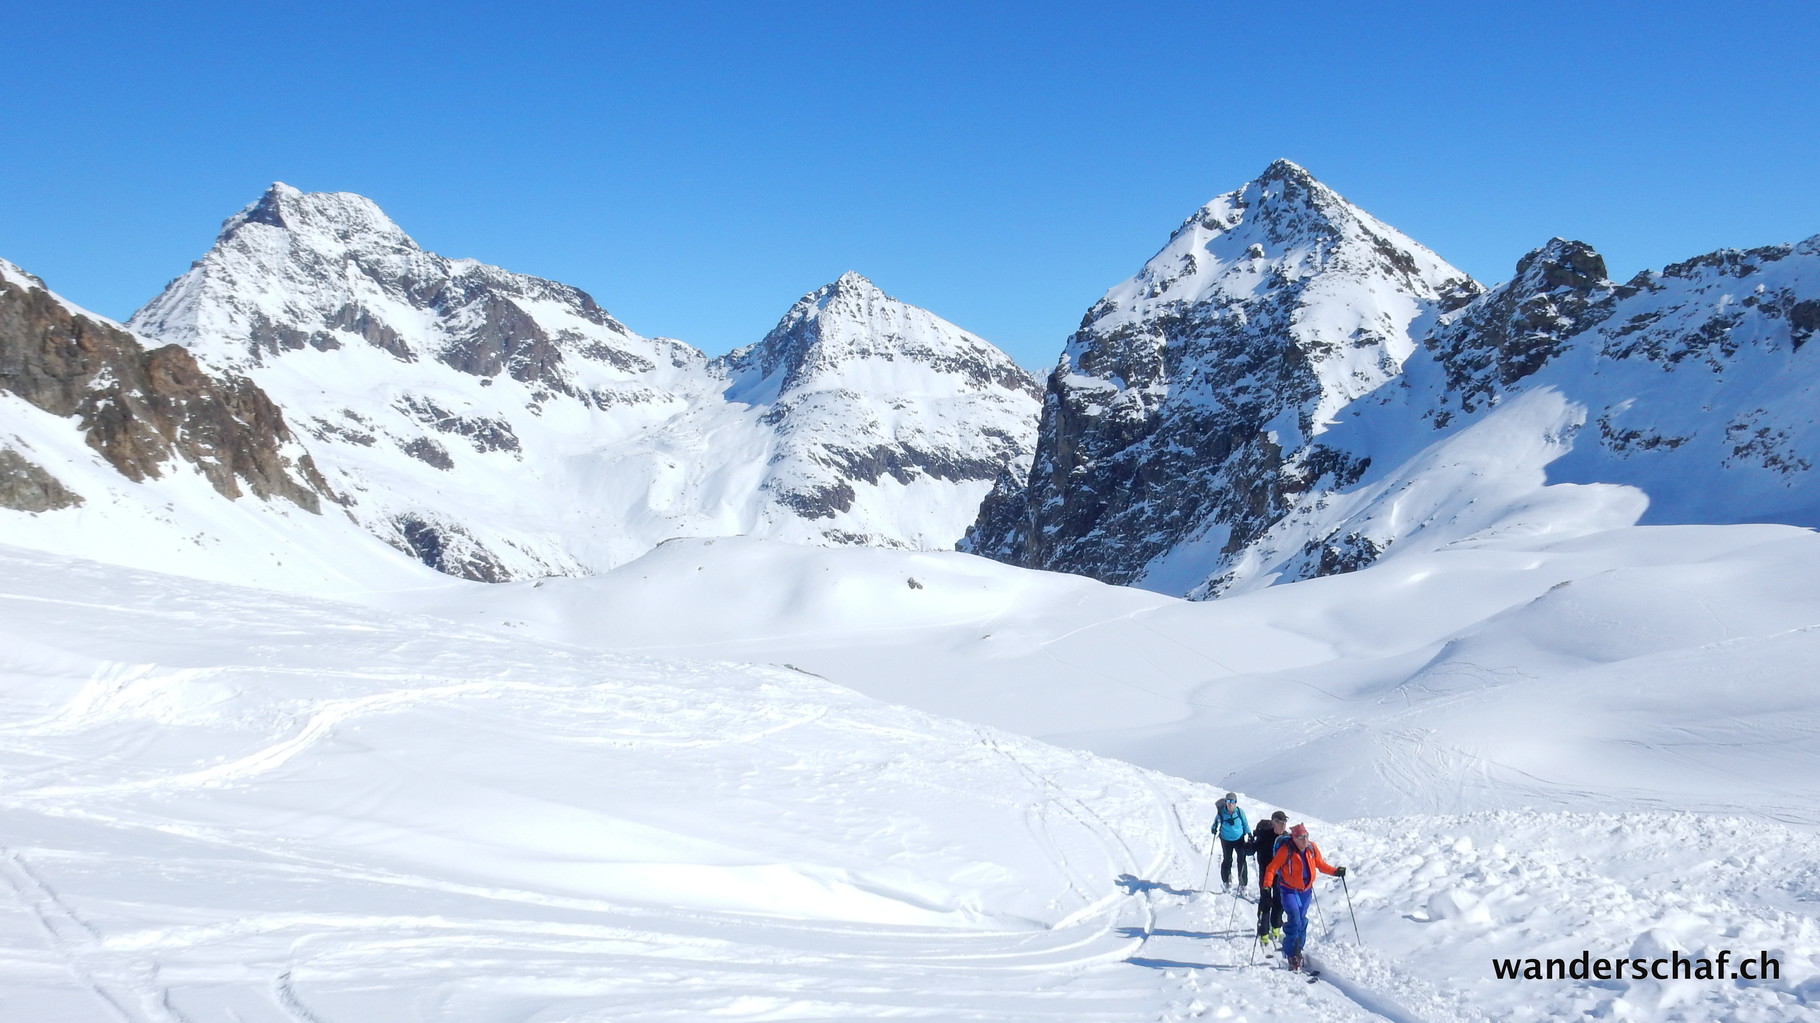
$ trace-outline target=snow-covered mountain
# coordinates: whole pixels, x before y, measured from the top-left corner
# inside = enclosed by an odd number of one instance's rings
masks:
[[[1092,309],[1051,377],[1035,466],[1027,485],[997,488],[962,547],[1018,564],[1075,571],[1171,593],[1200,596],[1357,569],[1396,547],[1430,549],[1470,537],[1511,533],[1569,535],[1630,524],[1762,521],[1820,526],[1807,474],[1820,455],[1814,407],[1814,352],[1802,347],[1820,325],[1820,241],[1701,256],[1619,285],[1606,279],[1603,260],[1586,244],[1556,239],[1521,259],[1512,280],[1488,292],[1282,161],[1255,182],[1216,200],[1180,228],[1164,251]]]
[[[922,309],[893,300],[862,276],[851,272],[799,300],[763,340],[719,359],[715,367],[728,375],[727,399],[763,410],[760,419],[776,436],[760,491],[820,529],[823,538],[888,546],[949,547],[973,521],[981,501],[999,475],[1028,472],[1041,390],[1033,378],[991,344]]]
[[[1357,469],[1316,481],[1256,543],[1218,564],[1198,592],[1208,594],[1357,567],[1400,548],[1430,549],[1473,536],[1586,532],[1622,524],[1768,522],[1820,527],[1820,505],[1811,471],[1820,458],[1820,353],[1805,344],[1820,327],[1820,236],[1795,245],[1725,250],[1638,275],[1622,286],[1605,278],[1603,260],[1586,244],[1555,239],[1522,259],[1512,280],[1440,322],[1396,382],[1353,404],[1319,440],[1315,461]]]
[[[965,548],[1017,564],[1085,573],[1108,581],[1157,583],[1170,553],[1193,533],[1219,529],[1221,550],[1239,550],[1286,510],[1297,490],[1328,467],[1304,461],[1310,445],[1340,408],[1393,378],[1436,316],[1477,296],[1481,287],[1433,253],[1349,203],[1294,164],[1278,160],[1256,180],[1212,200],[1187,219],[1134,277],[1114,287],[1088,311],[1049,379],[1035,463],[1026,486],[1001,486],[989,499]]]
[[[914,547],[952,546],[995,477],[1028,461],[1036,407],[1022,373],[990,345],[921,310],[888,299],[855,275],[805,299],[766,340],[717,364],[684,343],[636,335],[574,287],[424,251],[369,200],[352,194],[307,194],[280,184],[226,223],[213,249],[130,321],[142,334],[181,345],[263,386],[303,435],[328,487],[362,526],[438,570],[481,580],[593,572],[621,563],[672,536],[752,534],[816,542],[862,542]]]

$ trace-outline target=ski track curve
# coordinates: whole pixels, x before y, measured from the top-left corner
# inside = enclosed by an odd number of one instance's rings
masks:
[[[367,622],[332,604],[291,607],[275,595],[215,597],[153,579],[142,598],[102,577],[107,599],[45,605],[105,641],[81,669],[58,667],[62,696],[17,701],[0,727],[0,756],[8,767],[0,814],[19,839],[0,852],[0,877],[72,978],[115,1023],[361,1023],[434,1019],[481,1023],[697,1023],[704,1018],[767,1020],[926,1018],[965,1023],[1193,1021],[1229,1010],[1252,1020],[1434,1019],[1374,1011],[1411,1003],[1391,967],[1350,980],[1351,999],[1242,962],[1250,913],[1192,888],[1215,844],[1197,820],[1212,792],[1124,764],[881,705],[790,669],[620,657],[419,619]],[[516,767],[557,750],[585,749],[572,763],[634,766],[633,785],[679,767],[717,790],[723,807],[744,808],[749,779],[778,783],[786,793],[733,820],[777,829],[753,857],[804,866],[804,876],[913,906],[941,901],[884,874],[841,880],[860,852],[824,849],[820,830],[923,857],[1014,864],[1016,883],[1045,885],[1039,897],[940,925],[645,903],[606,888],[538,886],[539,878],[371,853],[358,826],[390,795],[334,787],[388,760],[369,756],[382,741],[394,758],[423,754],[407,740],[428,728],[475,728],[472,739],[536,737]],[[912,849],[888,812],[836,823],[844,799],[915,798],[918,814],[983,777],[1005,788],[977,805],[1006,815],[1003,838],[972,848],[951,831]],[[489,775],[466,790],[538,808],[551,798],[534,784],[515,790]],[[923,779],[925,753],[961,758],[960,775]],[[331,842],[295,820],[344,812]],[[473,778],[445,769],[438,784]],[[807,819],[793,831],[775,817]]]

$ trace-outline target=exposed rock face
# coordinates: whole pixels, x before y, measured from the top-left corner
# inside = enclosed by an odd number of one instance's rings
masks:
[[[1034,379],[994,346],[926,311],[892,299],[859,274],[849,273],[798,301],[763,340],[716,361],[728,378],[727,399],[763,410],[759,420],[776,434],[762,490],[804,519],[825,520],[846,539],[890,545],[938,546],[971,523],[985,490],[1002,474],[1026,472],[1032,452],[1039,387]],[[857,483],[871,487],[870,503],[921,503],[927,522],[921,537],[875,535],[836,520],[856,520]],[[878,490],[886,479],[897,487]]]
[[[21,453],[5,448],[0,448],[0,507],[36,513],[81,505],[84,499],[69,489],[42,467],[30,461]]]
[[[1034,467],[1021,493],[1008,479],[989,497],[962,548],[1027,566],[1078,572],[1121,584],[1142,579],[1192,533],[1224,530],[1223,549],[1236,552],[1284,512],[1291,497],[1323,475],[1355,478],[1361,466],[1311,459],[1311,444],[1341,407],[1392,378],[1435,316],[1478,295],[1480,286],[1421,246],[1349,204],[1297,166],[1280,160],[1255,181],[1213,200],[1189,218],[1138,275],[1113,289],[1089,310],[1048,381]]]
[[[282,497],[314,513],[325,485],[288,430],[282,413],[267,395],[243,376],[209,374],[182,346],[169,345],[148,351],[131,332],[73,310],[32,278],[8,264],[0,279],[0,388],[55,416],[76,418],[89,445],[129,479],[159,478],[176,458],[192,464],[224,497],[239,498],[243,486],[262,499]],[[14,466],[16,507],[32,502],[46,509],[68,505],[70,494],[38,468]]]
[[[1557,238],[1522,258],[1513,278],[1470,305],[1424,340],[1424,346],[1445,370],[1446,378],[1436,415],[1446,415],[1448,404],[1468,413],[1503,394],[1563,351],[1569,337],[1611,314],[1598,303],[1610,295],[1614,285],[1605,278],[1605,261],[1587,244]]]

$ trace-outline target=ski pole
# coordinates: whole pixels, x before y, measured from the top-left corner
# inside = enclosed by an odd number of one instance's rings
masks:
[[[1320,907],[1315,887],[1311,884],[1309,888],[1310,901],[1317,915],[1320,919],[1324,938],[1330,936],[1330,929],[1325,921],[1324,914]]]
[[[1251,948],[1247,965],[1255,964],[1255,957],[1259,946],[1263,944],[1263,935],[1258,935],[1250,942]],[[1260,908],[1260,928],[1269,922],[1262,916],[1263,910]],[[1264,905],[1264,897],[1261,889],[1260,900],[1260,907]]]
[[[1211,873],[1217,841],[1217,839],[1215,845],[1210,845],[1206,872],[1204,876],[1203,886],[1201,890],[1204,894],[1206,892],[1210,883]]]
[[[1237,890],[1232,893],[1233,904],[1229,913],[1228,929],[1231,930],[1236,922],[1236,916],[1239,903],[1242,901]]]
[[[1350,898],[1349,886],[1343,874],[1340,878],[1347,899],[1349,912],[1355,931],[1355,941],[1362,946],[1362,941],[1356,921],[1356,913],[1353,911],[1352,902]]]

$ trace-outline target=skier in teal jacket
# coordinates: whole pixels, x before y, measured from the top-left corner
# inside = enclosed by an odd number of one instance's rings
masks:
[[[1238,806],[1238,798],[1234,792],[1228,792],[1218,804],[1216,819],[1211,829],[1219,838],[1222,846],[1221,869],[1223,891],[1230,891],[1231,887],[1233,860],[1237,857],[1239,882],[1242,887],[1248,884],[1248,845],[1250,826],[1243,810]]]

